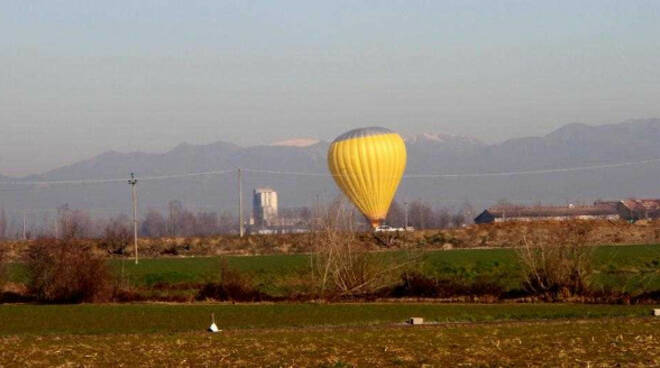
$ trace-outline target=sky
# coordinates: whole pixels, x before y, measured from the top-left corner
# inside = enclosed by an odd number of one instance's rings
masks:
[[[656,1],[258,1],[194,1],[0,0],[0,174],[15,176],[39,173],[110,150],[162,152],[180,143],[206,144],[221,140],[244,145],[266,144],[299,136],[330,140],[348,129],[365,126],[385,126],[406,134],[446,132],[496,142],[515,137],[546,134],[567,123],[607,124],[635,118],[660,118],[660,3]]]

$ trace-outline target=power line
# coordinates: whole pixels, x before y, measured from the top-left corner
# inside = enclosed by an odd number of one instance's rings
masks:
[[[194,173],[176,174],[170,175],[156,176],[140,177],[140,181],[151,181],[168,179],[177,178],[191,177],[200,176],[204,176],[221,175],[231,173],[235,170],[218,170],[216,171],[210,171]]]
[[[126,180],[125,178],[121,179],[93,179],[71,180],[43,181],[8,181],[0,182],[1,185],[24,185],[28,186],[37,185],[51,185],[74,184],[100,184],[122,182]]]
[[[110,183],[125,182],[127,178],[114,178],[110,179],[90,179],[70,180],[48,181],[22,181],[0,182],[0,185],[68,185],[103,184]],[[210,171],[194,173],[174,174],[169,175],[153,176],[140,177],[140,181],[150,181],[189,177],[200,176],[220,175],[232,172],[234,170],[220,170],[216,171]]]
[[[301,172],[285,171],[268,170],[256,169],[241,169],[245,172],[261,173],[279,175],[305,176],[331,177],[332,175],[328,173]]]
[[[619,163],[584,166],[569,168],[543,169],[517,171],[497,172],[467,173],[445,174],[409,174],[402,176],[405,178],[449,178],[472,177],[512,176],[523,175],[531,175],[555,173],[584,171],[642,165],[651,163],[660,162],[660,158]],[[111,179],[92,179],[70,180],[48,181],[22,181],[0,182],[0,185],[68,185],[91,184],[101,184],[121,182],[125,182],[126,178],[113,178]],[[236,170],[223,170],[155,176],[140,177],[140,181],[153,181],[187,177],[204,176],[222,175],[234,172]],[[277,175],[302,176],[331,177],[331,173],[301,172],[243,168],[242,171],[247,172]]]
[[[567,172],[583,171],[640,165],[657,162],[660,162],[660,158],[646,160],[609,164],[604,164],[569,168],[543,169],[519,171],[496,172],[490,173],[477,173],[437,174],[408,174],[403,176],[403,178],[447,178],[470,177],[508,176],[541,174]],[[296,172],[288,171],[265,170],[255,169],[243,169],[243,171],[258,173],[263,173],[280,175],[311,176],[324,176],[329,177],[333,175],[327,173]]]
[[[611,164],[607,164],[584,166],[569,168],[545,169],[518,171],[488,173],[455,174],[413,174],[403,176],[406,178],[435,178],[470,177],[506,176],[545,174],[552,173],[571,172],[592,170],[623,167],[630,166],[634,166],[657,162],[660,162],[660,158],[646,160]]]

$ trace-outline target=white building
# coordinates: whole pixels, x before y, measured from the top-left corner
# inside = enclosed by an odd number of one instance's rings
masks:
[[[278,215],[278,205],[277,192],[270,188],[256,188],[253,192],[253,212],[254,224],[259,227],[270,226],[274,225]]]

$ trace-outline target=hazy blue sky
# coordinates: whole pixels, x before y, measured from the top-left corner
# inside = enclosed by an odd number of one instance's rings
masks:
[[[114,1],[0,0],[0,174],[20,175],[38,172],[109,150],[162,151],[180,142],[203,143],[224,140],[250,146],[293,137],[331,139],[346,129],[366,125],[382,125],[405,133],[444,132],[473,136],[491,142],[518,136],[543,134],[570,121],[599,124],[660,115],[660,1],[366,1]]]

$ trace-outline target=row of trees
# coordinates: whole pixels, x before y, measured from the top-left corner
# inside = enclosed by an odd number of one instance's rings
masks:
[[[396,201],[392,202],[386,221],[390,226],[403,227],[406,223],[406,206],[407,208],[407,225],[412,226],[418,229],[443,229],[453,227],[459,227],[463,225],[471,223],[474,216],[474,211],[472,206],[467,201],[457,210],[445,207],[435,209],[427,203],[417,200],[406,204],[402,204]]]
[[[33,238],[41,236],[52,236],[58,238],[84,238],[108,236],[132,236],[132,220],[126,213],[108,217],[92,217],[89,212],[81,209],[72,209],[67,205],[58,207],[55,216],[45,213],[42,217],[30,216],[25,224],[22,217],[9,218],[3,209],[0,209],[0,238]],[[169,201],[166,212],[149,209],[139,220],[139,235],[146,237],[204,236],[236,233],[238,228],[238,218],[232,212],[226,211],[220,213],[211,211],[194,212],[188,209],[179,201]],[[391,207],[386,223],[394,227],[412,226],[418,229],[428,229],[458,227],[471,221],[473,213],[471,206],[466,203],[457,210],[446,208],[435,208],[421,201],[415,201],[404,204],[394,201]],[[279,215],[283,223],[300,227],[311,227],[319,218],[319,211],[316,207],[281,208]],[[354,208],[352,213],[357,224],[367,228],[366,222]]]
[[[81,209],[71,209],[67,204],[57,208],[55,215],[47,212],[40,215],[28,214],[25,218],[21,216],[8,217],[4,210],[0,208],[0,239],[12,238],[19,239],[25,237],[31,239],[39,237],[72,238],[88,238],[112,235],[113,237],[132,236],[133,230],[132,218],[125,214],[120,214],[108,217],[92,217],[88,211]],[[195,213],[185,208],[180,201],[170,201],[166,213],[151,209],[142,217],[138,219],[138,231],[140,236],[151,237],[178,236],[204,236],[237,232],[238,220],[231,212],[224,212],[220,215],[216,212],[202,211]]]
[[[154,210],[149,210],[140,224],[139,231],[142,236],[152,237],[175,236],[207,236],[217,234],[225,234],[237,232],[238,220],[231,212],[223,212],[220,216],[215,212],[211,212],[203,211],[195,213],[185,208],[180,201],[169,201],[168,208],[166,215]]]

